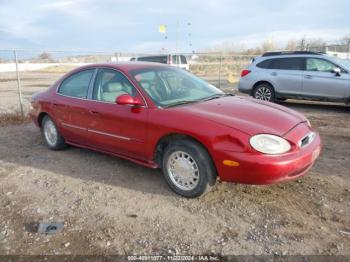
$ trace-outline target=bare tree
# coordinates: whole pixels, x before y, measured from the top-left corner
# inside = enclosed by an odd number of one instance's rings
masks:
[[[44,60],[52,60],[51,55],[47,52],[44,51],[44,52],[39,55],[39,59]]]
[[[276,49],[275,43],[274,43],[273,39],[268,39],[262,43],[261,47],[263,52],[272,51]]]
[[[341,42],[344,44],[350,45],[350,34],[349,34],[347,35],[346,35],[341,38]]]
[[[319,51],[323,51],[326,45],[326,43],[320,38],[308,38],[305,36],[299,40],[299,43],[297,47],[300,50],[310,50]]]
[[[290,39],[287,43],[286,48],[285,46],[285,50],[292,51],[294,51],[298,49],[298,44],[296,40],[292,39]]]

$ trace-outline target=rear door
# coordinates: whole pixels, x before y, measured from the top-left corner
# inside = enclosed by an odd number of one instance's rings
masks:
[[[92,79],[96,69],[87,69],[75,73],[68,77],[59,85],[55,99],[52,106],[56,121],[63,135],[66,139],[76,143],[83,144],[89,143],[89,136],[87,132],[87,116],[89,103],[87,99],[88,91]]]
[[[302,91],[303,95],[311,97],[321,98],[338,99],[345,99],[346,95],[349,93],[350,83],[349,73],[342,69],[340,75],[338,75],[331,71],[335,68],[339,68],[338,66],[331,62],[325,59],[319,58],[306,58],[306,71],[304,72],[303,81]]]
[[[267,71],[268,77],[274,85],[275,90],[277,94],[293,95],[297,95],[301,93],[302,87],[302,80],[304,65],[304,59],[301,57],[287,57],[285,58],[277,58],[271,59],[270,64],[266,65],[268,69]]]

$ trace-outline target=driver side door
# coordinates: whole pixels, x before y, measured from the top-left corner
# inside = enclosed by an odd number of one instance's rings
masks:
[[[334,99],[344,99],[348,93],[350,80],[349,75],[350,74],[343,70],[342,69],[340,75],[335,74],[333,71],[334,68],[338,68],[338,66],[334,64],[327,60],[319,58],[306,58],[306,71],[304,71],[302,89],[302,94],[309,97],[314,97]]]

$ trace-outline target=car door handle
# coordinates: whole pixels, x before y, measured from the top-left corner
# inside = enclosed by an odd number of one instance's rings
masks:
[[[64,105],[57,103],[52,103],[52,106],[55,107],[64,107]]]
[[[271,75],[273,76],[277,76],[277,72],[272,72]]]
[[[304,78],[309,79],[313,78],[312,77],[311,75],[305,75]]]
[[[101,114],[97,111],[93,110],[89,110],[89,113],[92,115],[99,115]]]

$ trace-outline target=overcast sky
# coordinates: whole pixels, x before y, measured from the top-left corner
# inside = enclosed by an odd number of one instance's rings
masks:
[[[234,42],[238,46],[253,47],[267,39],[271,39],[282,45],[289,39],[304,37],[319,37],[329,41],[334,41],[346,34],[350,34],[350,0],[344,0],[275,0],[245,0],[179,0],[175,1],[157,0],[47,0],[0,0],[0,48],[14,48],[63,49],[100,50],[133,51],[139,52],[158,51],[162,48],[174,50],[176,45],[176,35],[178,35],[178,46],[181,51],[201,50]],[[168,30],[165,35],[158,32],[158,24],[166,24]]]

